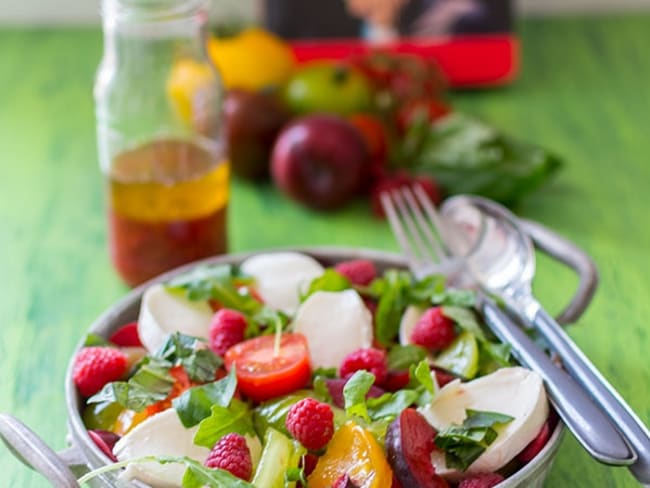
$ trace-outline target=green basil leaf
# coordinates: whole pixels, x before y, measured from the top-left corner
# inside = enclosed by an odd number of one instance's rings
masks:
[[[413,390],[403,389],[393,393],[387,393],[377,398],[370,398],[366,400],[369,417],[374,421],[389,416],[395,417],[400,414],[403,410],[414,404],[419,399],[419,394]]]
[[[501,413],[486,411],[480,411],[468,409],[466,411],[467,416],[463,423],[463,427],[468,429],[484,427],[491,427],[497,424],[504,424],[514,420],[514,417]]]
[[[245,434],[254,432],[253,427],[250,410],[246,404],[234,398],[228,407],[217,405],[212,405],[210,416],[204,419],[199,423],[199,427],[194,438],[194,444],[211,449],[218,440],[224,435],[234,432],[244,435]]]
[[[159,365],[155,363],[144,363],[127,382],[122,381],[112,382],[105,385],[102,390],[88,399],[86,403],[116,402],[128,409],[139,412],[148,406],[165,399],[171,391],[175,380],[168,372],[168,367]]]
[[[339,273],[335,270],[331,268],[326,268],[322,275],[312,280],[305,295],[301,296],[301,301],[306,300],[309,296],[318,291],[339,292],[351,288],[352,285],[348,278]]]
[[[344,386],[343,392],[345,411],[348,416],[357,416],[369,422],[370,420],[366,403],[366,396],[375,381],[375,375],[364,370],[358,370],[350,377]]]
[[[407,345],[394,345],[389,351],[387,356],[388,368],[391,370],[406,370],[412,365],[418,363],[427,357],[427,350],[420,346],[411,344]]]
[[[478,339],[482,342],[486,340],[483,330],[473,310],[471,309],[459,306],[453,306],[443,306],[441,311],[444,316],[454,321],[460,328],[473,334]]]
[[[236,389],[237,382],[235,374],[235,368],[232,368],[229,374],[220,380],[210,383],[190,388],[177,397],[172,400],[172,405],[175,409],[183,425],[187,428],[192,427],[211,414],[211,406],[216,405],[226,407],[230,404]]]
[[[195,381],[200,382],[212,381],[215,377],[217,370],[223,363],[222,359],[209,349],[206,346],[205,342],[195,337],[189,336],[180,333],[176,333],[169,336],[166,341],[156,353],[154,357],[166,360],[175,365],[182,365],[190,378]]]
[[[84,341],[83,347],[92,347],[97,346],[108,347],[112,347],[116,346],[109,341],[102,337],[96,334],[88,333]]]

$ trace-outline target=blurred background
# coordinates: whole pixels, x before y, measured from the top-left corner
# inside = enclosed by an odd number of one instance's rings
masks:
[[[60,0],[56,1],[32,0],[23,0],[19,2],[8,0],[2,0],[0,11],[0,24],[29,24],[33,23],[42,24],[67,24],[71,23],[80,24],[87,24],[100,23],[99,1],[76,0]],[[519,10],[523,15],[558,14],[576,12],[606,12],[620,10],[650,9],[650,0],[517,0]],[[255,0],[212,0],[213,5],[226,10],[229,14],[245,16],[251,15],[255,8]]]

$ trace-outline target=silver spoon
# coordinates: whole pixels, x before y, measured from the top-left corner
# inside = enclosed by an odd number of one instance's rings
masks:
[[[450,232],[445,236],[443,227],[441,231],[450,248],[465,255],[467,264],[478,281],[488,290],[502,297],[510,309],[525,317],[540,333],[562,360],[564,368],[578,381],[614,422],[637,455],[636,461],[628,467],[636,479],[644,486],[650,486],[650,432],[620,395],[589,360],[563,329],[543,308],[533,295],[531,285],[535,270],[535,260],[534,249],[528,235],[522,230],[516,217],[504,207],[490,200],[472,196],[458,196],[447,200],[441,209],[441,214],[445,221],[463,232]]]

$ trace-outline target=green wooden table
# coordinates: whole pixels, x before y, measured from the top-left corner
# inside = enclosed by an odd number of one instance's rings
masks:
[[[453,95],[458,107],[481,116],[516,135],[542,143],[565,157],[569,163],[553,183],[527,200],[517,210],[519,214],[543,222],[588,250],[601,270],[601,285],[590,309],[569,333],[646,422],[650,422],[650,260],[647,256],[650,240],[650,136],[650,66],[647,50],[650,45],[650,16],[637,16],[533,20],[522,22],[524,61],[522,77],[514,86],[497,90]],[[2,154],[0,189],[0,411],[16,413],[57,450],[65,447],[66,436],[63,377],[72,350],[92,319],[126,291],[109,265],[106,253],[102,185],[97,166],[91,89],[94,71],[101,55],[101,36],[97,30],[7,30],[0,30],[0,147]],[[316,214],[292,204],[271,189],[235,183],[229,223],[232,251],[291,245],[343,245],[398,250],[386,224],[369,218],[367,207],[361,203],[333,216]],[[611,469],[592,461],[570,436],[566,437],[547,486],[556,487],[626,487],[637,486],[625,469]],[[557,310],[576,286],[573,276],[547,260],[541,260],[535,289],[550,310]],[[47,486],[43,479],[19,463],[0,445],[0,486],[23,487]]]

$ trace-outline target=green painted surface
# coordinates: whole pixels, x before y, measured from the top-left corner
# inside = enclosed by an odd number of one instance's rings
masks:
[[[591,308],[570,333],[646,422],[650,422],[650,328],[650,261],[646,256],[650,243],[650,136],[650,63],[646,52],[650,42],[650,16],[604,18],[535,20],[522,23],[524,63],[521,79],[508,89],[454,95],[457,106],[488,119],[503,129],[546,145],[564,156],[569,163],[556,180],[516,209],[520,214],[543,222],[583,246],[595,259],[601,271],[601,285]],[[0,411],[17,414],[57,450],[65,447],[65,417],[63,380],[68,358],[90,321],[126,291],[110,268],[106,252],[101,180],[97,169],[91,89],[94,70],[102,52],[99,32],[86,30],[4,30],[0,32],[0,147],[2,154],[0,188]],[[367,208],[361,204],[335,215],[314,214],[287,201],[271,189],[235,183],[230,218],[231,248],[235,251],[287,245],[348,245],[397,250],[386,224],[368,218]],[[594,462],[567,435],[547,487],[636,487],[627,470],[607,468]],[[536,290],[550,310],[557,310],[576,284],[573,277],[546,260],[540,260]],[[42,478],[21,465],[0,446],[0,485],[16,487],[48,486]]]

